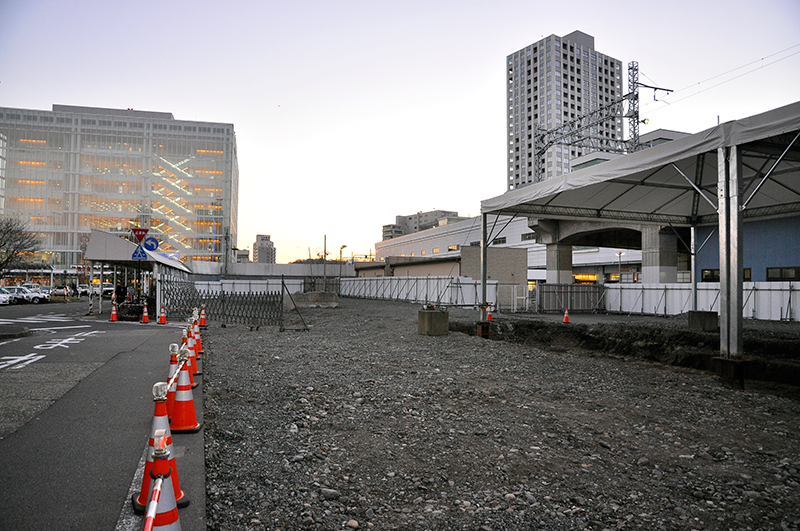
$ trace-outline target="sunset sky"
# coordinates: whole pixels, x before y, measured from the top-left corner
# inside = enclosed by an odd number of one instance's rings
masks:
[[[506,173],[506,56],[550,34],[565,35],[577,29],[594,36],[596,50],[627,63],[638,60],[641,83],[673,89],[672,95],[641,90],[642,133],[659,128],[694,132],[800,100],[800,4],[797,0],[633,2],[607,3],[576,1],[566,3],[521,1],[237,1],[75,1],[3,0],[0,4],[0,106],[47,110],[58,104],[170,112],[178,119],[234,123],[237,136],[240,175],[238,248],[251,248],[257,234],[271,234],[280,264],[320,253],[326,234],[328,251],[337,256],[342,244],[346,254],[367,255],[381,237],[381,225],[393,223],[395,216],[436,209],[455,210],[462,215],[479,215],[480,201],[505,193]]]

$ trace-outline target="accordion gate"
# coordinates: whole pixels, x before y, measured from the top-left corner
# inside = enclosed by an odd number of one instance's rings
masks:
[[[164,278],[160,283],[162,304],[169,318],[189,319],[193,309],[205,305],[206,319],[224,324],[233,323],[255,327],[272,325],[283,327],[283,292],[249,292],[198,291],[192,281]]]

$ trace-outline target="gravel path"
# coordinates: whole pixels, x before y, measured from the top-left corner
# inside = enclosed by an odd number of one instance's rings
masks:
[[[435,337],[418,335],[416,304],[343,299],[338,308],[303,310],[312,331],[300,332],[213,326],[203,335],[208,528],[213,530],[454,529],[487,530],[658,529],[775,530],[800,528],[800,404],[796,393],[772,386],[751,385],[744,391],[724,387],[713,374],[555,347],[544,350],[527,345],[482,339],[461,333]],[[454,310],[450,319],[474,319],[474,315]]]

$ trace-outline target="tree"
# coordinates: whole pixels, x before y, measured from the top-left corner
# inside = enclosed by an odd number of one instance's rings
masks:
[[[0,272],[4,272],[8,269],[10,265],[16,262],[21,254],[37,250],[40,244],[40,239],[35,235],[27,230],[26,224],[19,219],[6,217],[0,218]]]

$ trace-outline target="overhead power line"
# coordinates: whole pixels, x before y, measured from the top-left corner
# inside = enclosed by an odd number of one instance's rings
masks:
[[[673,96],[685,91],[697,88],[704,84],[757,64],[758,66],[740,74],[726,79],[713,85],[703,88],[683,97],[670,101],[661,100],[645,103],[645,105],[651,105],[654,103],[665,103],[669,105],[674,104],[702,93],[713,89],[757,71],[800,54],[799,50],[764,64],[764,61],[768,59],[782,54],[793,49],[800,47],[800,43],[774,53],[732,69],[674,91]],[[655,109],[649,110],[649,112],[654,112],[664,108],[667,106],[662,106]]]

